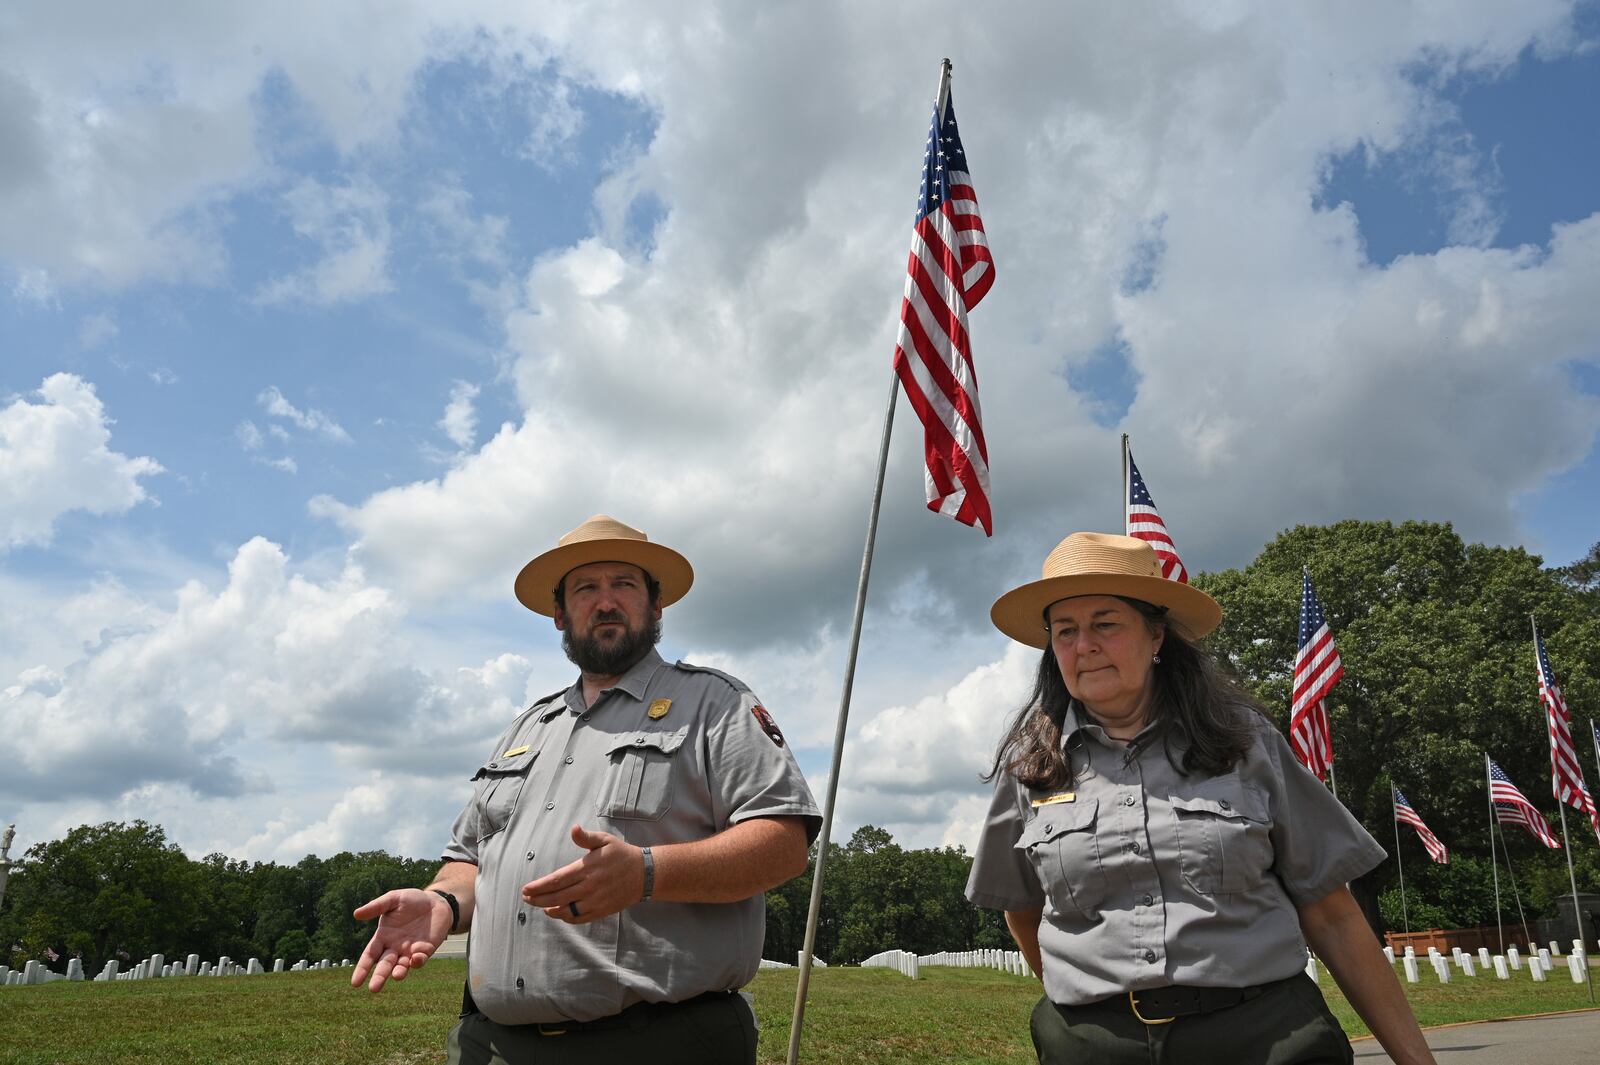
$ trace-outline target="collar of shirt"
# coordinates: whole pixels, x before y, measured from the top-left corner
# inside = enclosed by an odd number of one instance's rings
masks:
[[[593,706],[585,707],[582,700],[582,677],[567,690],[564,700],[555,704],[542,715],[542,719],[548,719],[564,708],[577,716],[597,710],[609,694],[616,691],[624,692],[636,701],[641,700],[652,677],[665,663],[657,651],[652,647],[645,655],[619,678],[615,684],[602,690],[597,697]]]
[[[1062,747],[1067,752],[1086,743],[1086,737],[1095,740],[1101,747],[1121,753],[1125,763],[1132,763],[1153,745],[1165,723],[1164,717],[1158,713],[1132,740],[1123,741],[1112,738],[1080,702],[1075,699],[1070,702],[1062,723]]]

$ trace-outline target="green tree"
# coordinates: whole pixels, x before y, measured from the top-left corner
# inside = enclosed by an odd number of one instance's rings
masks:
[[[1537,692],[1529,617],[1535,615],[1574,712],[1576,733],[1582,738],[1590,713],[1600,713],[1600,601],[1585,588],[1583,571],[1545,569],[1540,558],[1520,549],[1463,543],[1448,524],[1347,521],[1324,527],[1300,526],[1280,534],[1246,568],[1199,575],[1194,583],[1221,601],[1226,617],[1208,644],[1237,671],[1286,731],[1296,642],[1302,566],[1308,568],[1343,661],[1344,677],[1329,696],[1339,797],[1388,850],[1395,846],[1389,787],[1397,783],[1458,860],[1478,857],[1477,876],[1489,878],[1488,811],[1482,754],[1489,752],[1537,806],[1553,815],[1545,723]],[[1465,902],[1466,883],[1429,871],[1419,873],[1416,894],[1447,893],[1431,902],[1445,914],[1484,919],[1483,907]],[[1380,895],[1396,883],[1393,857],[1351,887],[1377,925]],[[1590,831],[1573,832],[1581,886],[1600,883],[1600,854]],[[1514,852],[1519,874],[1532,881],[1564,859],[1552,852],[1528,853]],[[1402,835],[1409,897],[1413,892],[1410,871],[1427,865],[1413,836]]]

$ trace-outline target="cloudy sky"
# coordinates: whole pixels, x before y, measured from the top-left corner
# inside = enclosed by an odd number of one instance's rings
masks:
[[[694,593],[668,612],[664,652],[741,674],[774,710],[820,794],[826,774],[924,140],[941,56],[955,61],[955,99],[999,278],[971,323],[994,480],[994,539],[923,510],[917,424],[900,403],[835,835],[876,822],[909,844],[971,843],[984,798],[977,778],[1034,660],[988,627],[986,607],[1072,529],[1120,527],[1118,434],[1126,433],[1190,569],[1243,565],[1283,527],[1352,518],[1451,520],[1468,539],[1525,545],[1556,565],[1581,556],[1598,536],[1600,389],[1600,8],[1551,0],[1294,5],[1010,4],[979,18],[957,3],[429,4],[31,4],[0,15],[0,749],[0,822],[17,821],[21,846],[105,818],[159,821],[187,851],[275,861],[370,847],[435,856],[491,739],[524,704],[572,679],[552,627],[510,597],[519,565],[593,512],[608,512],[685,552],[698,568]]]

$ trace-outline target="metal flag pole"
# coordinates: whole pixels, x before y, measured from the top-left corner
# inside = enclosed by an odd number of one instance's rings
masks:
[[[850,703],[886,470],[894,413],[900,385],[897,374],[891,373],[891,387],[882,432],[876,482],[868,522],[866,540],[854,608],[853,621],[836,730],[822,826],[820,831],[804,940],[800,963],[787,1057],[788,1065],[797,1063],[823,889],[823,879],[836,801]],[[947,59],[941,82],[941,98],[949,68]]]
[[[1561,822],[1563,843],[1566,850],[1567,863],[1569,868],[1569,878],[1574,906],[1574,916],[1581,934],[1581,920],[1570,841],[1568,837],[1564,810],[1566,804],[1557,797],[1557,804]],[[1589,999],[1591,1003],[1595,1002],[1592,974],[1589,967],[1585,964],[1585,974],[1587,982]]]
[[[1556,754],[1555,747],[1557,735],[1555,713],[1551,706],[1543,706],[1548,722],[1551,745],[1553,788],[1561,821],[1563,845],[1566,853],[1574,910],[1574,918],[1581,936],[1581,918],[1572,853],[1568,836],[1565,815],[1565,802],[1560,794],[1559,779],[1556,774]],[[1542,660],[1538,657],[1540,644],[1536,618],[1530,615],[1536,657],[1541,679],[1541,688],[1544,687],[1545,677]],[[1592,977],[1586,964],[1585,973],[1588,986],[1589,999],[1592,1004],[1595,1000]],[[1550,686],[1554,686],[1553,675],[1550,679]]]
[[[1329,777],[1329,781],[1333,796],[1338,800],[1338,795],[1335,769],[1334,762],[1330,759],[1328,765]],[[1329,735],[1328,740],[1331,747],[1331,716],[1329,716],[1326,707],[1326,700],[1323,700],[1323,711],[1329,723]]]
[[[1122,500],[1121,507],[1125,535],[1131,535],[1132,531],[1129,525],[1130,514],[1129,505],[1131,498],[1131,488],[1129,472],[1130,467],[1129,456],[1129,435],[1125,433],[1121,435]]]
[[[1491,847],[1491,867],[1493,872],[1500,954],[1505,954],[1505,947],[1500,894],[1498,884],[1498,870],[1495,854],[1494,831],[1496,820],[1492,791],[1492,779],[1489,756],[1484,752],[1486,778],[1488,800],[1489,828]]]
[[[1395,835],[1395,855],[1399,871],[1399,879],[1402,901],[1403,917],[1405,932],[1409,937],[1409,922],[1403,874],[1403,860],[1400,849],[1400,839],[1397,810],[1395,804],[1393,783],[1391,778],[1391,809]]]
[[[836,803],[849,710],[887,466],[894,413],[900,387],[898,374],[891,372],[891,386],[883,425],[875,486],[871,505],[854,609],[851,635],[836,726],[835,739],[813,879],[786,1060],[788,1065],[797,1065],[823,892],[825,869]],[[947,103],[952,69],[951,61],[945,57],[941,63],[934,114],[942,116]]]
[[[1509,848],[1506,840],[1503,826],[1499,826],[1500,851],[1507,855],[1508,876],[1513,890],[1514,900],[1518,910],[1519,919],[1524,935],[1524,943],[1531,953],[1533,942],[1520,899],[1520,895],[1509,854]]]

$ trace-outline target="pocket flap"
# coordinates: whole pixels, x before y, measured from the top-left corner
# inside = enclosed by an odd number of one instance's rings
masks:
[[[630,749],[653,749],[668,755],[675,753],[682,745],[689,727],[685,725],[671,731],[653,730],[643,730],[616,735],[607,748],[609,755]]]
[[[1205,814],[1226,819],[1245,819],[1265,822],[1267,818],[1265,798],[1254,789],[1246,787],[1236,773],[1186,784],[1187,794],[1171,794],[1168,799],[1176,810],[1190,813]]]
[[[1062,803],[1040,808],[1024,830],[1015,846],[1025,850],[1054,839],[1068,832],[1089,830],[1093,827],[1097,809],[1097,799],[1080,797],[1072,803]]]
[[[538,753],[536,749],[527,748],[509,757],[502,755],[487,762],[476,771],[472,779],[477,780],[489,776],[517,775],[526,772]]]

